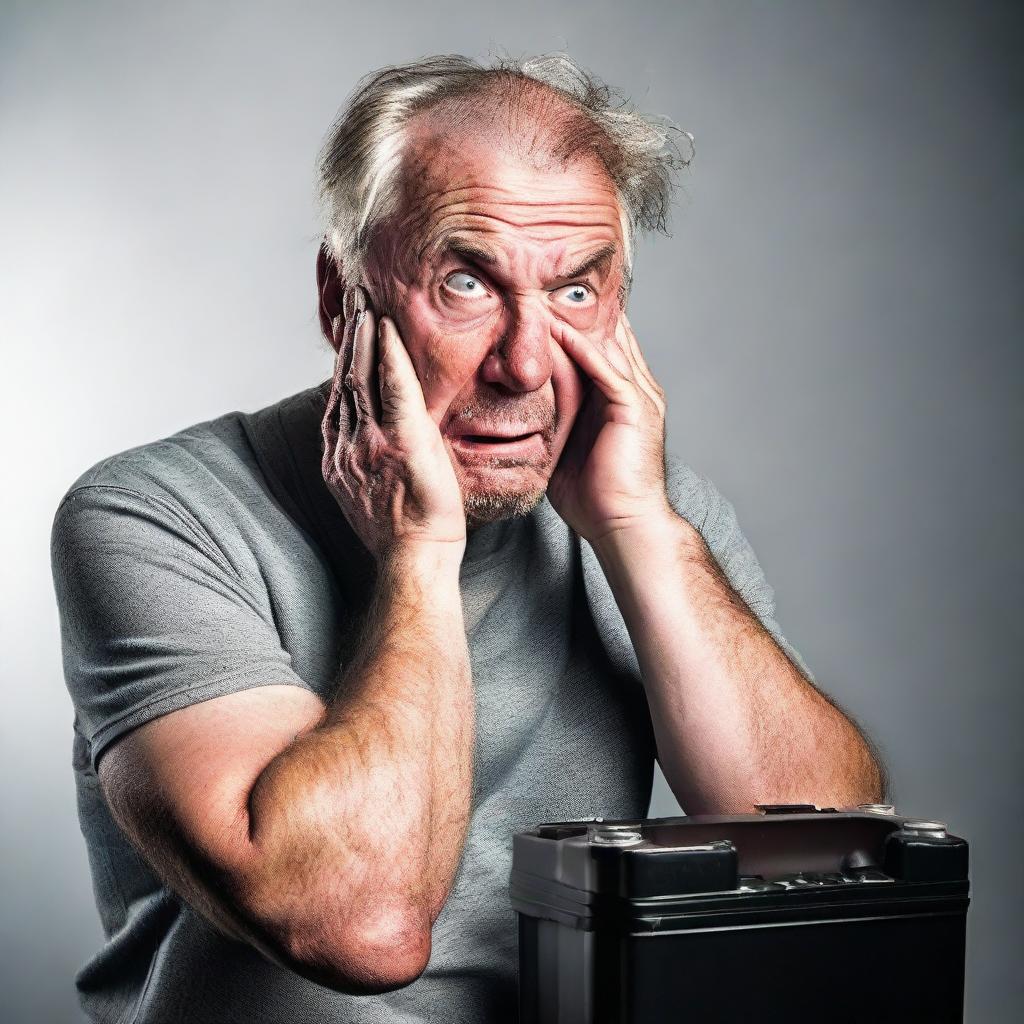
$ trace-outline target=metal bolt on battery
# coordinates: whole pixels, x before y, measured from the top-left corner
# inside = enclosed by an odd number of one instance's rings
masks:
[[[947,833],[947,827],[945,823],[938,821],[908,820],[903,823],[902,828],[903,832],[915,835],[941,839],[946,837]]]
[[[643,836],[636,825],[600,825],[602,826],[590,826],[588,838],[590,843],[598,845],[623,846],[635,844],[643,841]]]
[[[894,815],[895,811],[894,805],[877,803],[864,803],[857,805],[857,809],[864,812]]]

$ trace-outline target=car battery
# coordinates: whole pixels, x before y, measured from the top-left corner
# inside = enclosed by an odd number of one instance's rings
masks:
[[[968,845],[939,822],[902,817],[885,804],[838,809],[801,805],[762,805],[755,814],[685,816],[637,821],[586,821],[547,823],[515,836],[509,896],[518,916],[520,1024],[671,1024],[770,1021],[823,1024],[963,1021],[966,913],[969,904]]]

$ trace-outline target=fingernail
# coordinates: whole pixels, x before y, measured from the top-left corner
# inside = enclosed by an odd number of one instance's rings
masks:
[[[357,312],[365,311],[367,305],[365,293],[361,286],[357,285],[353,287],[353,297],[354,307]]]
[[[352,288],[346,287],[343,292],[343,316],[346,321],[350,318],[353,304],[352,293]]]

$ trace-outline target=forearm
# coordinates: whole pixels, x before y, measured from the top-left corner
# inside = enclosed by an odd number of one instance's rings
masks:
[[[299,738],[269,764],[252,789],[249,805],[251,846],[267,891],[288,895],[277,911],[288,916],[293,930],[308,912],[310,929],[317,929],[321,913],[333,915],[337,934],[368,933],[393,934],[399,942],[403,931],[427,935],[449,892],[459,862],[470,810],[474,723],[474,702],[456,562],[428,551],[389,560],[383,566],[361,645],[344,673],[336,697],[317,726]]]
[[[673,516],[650,530],[614,533],[595,546],[636,650],[650,709],[662,771],[686,813],[752,811],[755,803],[794,802],[843,805],[880,799],[880,772],[867,744],[854,725],[799,672],[731,587],[697,531],[679,516]]]

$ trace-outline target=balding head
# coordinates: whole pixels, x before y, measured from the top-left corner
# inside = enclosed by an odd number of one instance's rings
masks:
[[[364,78],[343,108],[324,145],[319,164],[319,189],[325,216],[325,246],[347,279],[358,280],[374,229],[394,211],[400,196],[400,180],[412,125],[430,115],[438,136],[460,139],[490,132],[522,162],[540,161],[554,167],[585,156],[597,161],[606,171],[617,194],[622,216],[627,280],[631,274],[634,237],[638,230],[666,230],[674,172],[689,162],[692,138],[664,119],[643,114],[562,53],[525,60],[503,60],[489,67],[457,55],[427,58],[407,65],[387,67]],[[680,154],[676,139],[687,135],[686,157]]]

